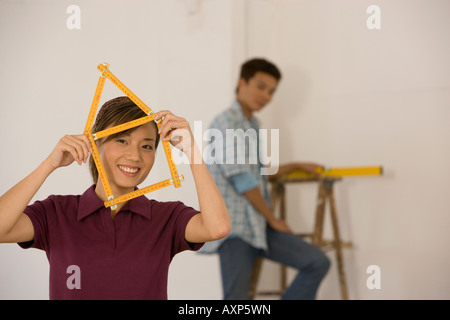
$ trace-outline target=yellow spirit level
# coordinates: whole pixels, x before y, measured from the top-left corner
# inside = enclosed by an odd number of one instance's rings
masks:
[[[282,176],[286,179],[314,178],[318,176],[340,178],[346,176],[361,176],[365,175],[369,176],[378,175],[376,176],[382,175],[383,171],[382,166],[374,166],[372,167],[352,167],[330,168],[320,169],[316,170],[316,173],[307,172],[299,169],[292,171]]]

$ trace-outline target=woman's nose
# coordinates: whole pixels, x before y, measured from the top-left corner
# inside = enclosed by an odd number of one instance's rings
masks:
[[[126,159],[133,161],[139,161],[140,157],[140,151],[138,147],[133,146],[129,146],[127,149],[126,154]]]

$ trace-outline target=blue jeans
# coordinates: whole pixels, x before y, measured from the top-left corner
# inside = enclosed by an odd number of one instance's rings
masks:
[[[330,261],[326,255],[317,247],[292,234],[277,231],[267,226],[267,232],[268,252],[255,248],[241,239],[236,237],[227,239],[220,247],[219,251],[224,299],[229,300],[248,300],[251,277],[251,273],[254,262],[257,257],[261,257],[275,261],[294,268],[299,271],[295,278],[281,298],[288,300],[314,299],[320,283],[326,274],[330,266]]]

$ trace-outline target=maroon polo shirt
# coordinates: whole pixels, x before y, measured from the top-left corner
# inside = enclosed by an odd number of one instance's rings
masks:
[[[110,208],[105,208],[102,201],[94,193],[95,184],[81,195],[57,196],[53,195],[42,201],[37,201],[25,209],[33,224],[35,236],[33,241],[18,244],[23,248],[38,248],[46,252],[50,265],[50,299],[167,299],[167,282],[169,265],[175,254],[184,250],[199,250],[203,244],[188,243],[185,239],[185,230],[188,222],[198,211],[179,202],[160,202],[141,196],[131,200],[122,208],[112,221]]]

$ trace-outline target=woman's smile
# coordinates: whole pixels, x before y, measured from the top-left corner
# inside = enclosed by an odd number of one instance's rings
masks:
[[[116,167],[118,167],[121,173],[129,177],[135,177],[141,169],[139,167],[126,165],[120,165],[120,164]]]

